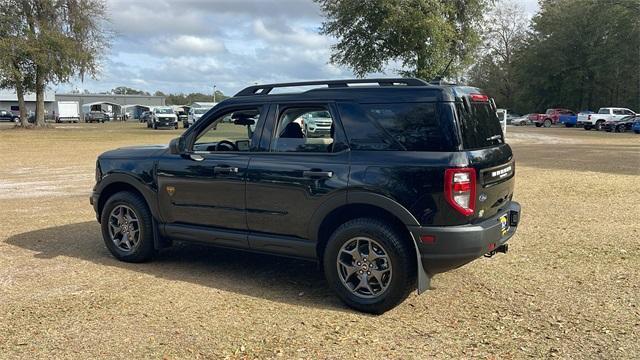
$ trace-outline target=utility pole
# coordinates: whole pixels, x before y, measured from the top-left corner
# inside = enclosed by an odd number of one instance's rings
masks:
[[[215,104],[216,100],[216,86],[214,83],[213,88],[213,101]]]

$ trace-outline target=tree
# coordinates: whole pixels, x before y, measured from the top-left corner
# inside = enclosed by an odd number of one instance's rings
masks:
[[[532,31],[521,51],[516,52],[516,76],[518,84],[517,101],[523,109],[541,111],[548,107],[568,107],[577,110],[595,110],[603,106],[620,106],[640,109],[640,34],[640,3],[636,0],[596,0],[584,1],[562,0],[545,0],[540,2],[540,11],[532,20]]]
[[[469,73],[470,83],[483,89],[493,96],[499,106],[509,109],[513,109],[515,88],[514,63],[515,53],[523,47],[526,39],[529,20],[523,15],[524,11],[519,5],[512,0],[503,0],[495,3],[493,7],[487,14],[482,31],[482,43],[478,62],[474,64]]]
[[[0,2],[0,88],[6,88],[15,89],[19,106],[20,125],[24,127],[28,126],[24,96],[25,93],[33,90],[34,78],[33,65],[30,60],[27,51],[29,44],[25,41],[26,25],[17,15],[16,9],[18,5],[17,1],[10,1],[4,0]]]
[[[47,84],[65,82],[74,76],[96,75],[98,69],[99,61],[103,56],[105,47],[109,45],[108,33],[105,28],[106,16],[105,0],[1,0],[12,2],[16,5],[16,15],[21,23],[26,23],[26,39],[29,59],[34,65],[34,88],[36,95],[36,122],[38,126],[44,126],[44,94]]]
[[[149,93],[144,91],[138,90],[124,86],[120,86],[111,90],[112,94],[127,95],[150,95]]]
[[[479,42],[478,27],[488,1],[484,0],[317,0],[326,18],[321,29],[322,33],[337,38],[338,42],[332,46],[331,63],[348,66],[358,77],[364,77],[367,73],[384,71],[389,65],[396,64],[402,67],[396,71],[403,75],[431,79],[437,76],[449,76],[454,75],[467,65]]]

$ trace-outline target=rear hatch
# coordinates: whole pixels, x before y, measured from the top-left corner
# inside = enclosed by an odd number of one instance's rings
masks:
[[[464,87],[462,92],[456,88],[456,104],[462,149],[466,151],[469,167],[476,169],[475,213],[471,216],[472,221],[479,221],[493,216],[504,210],[513,196],[515,168],[515,164],[510,146],[505,143],[505,139],[500,122],[497,116],[495,102],[476,88]]]

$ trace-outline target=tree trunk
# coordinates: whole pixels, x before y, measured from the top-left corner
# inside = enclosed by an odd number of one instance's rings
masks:
[[[41,71],[38,66],[36,69],[36,82],[35,86],[36,96],[36,126],[45,127],[45,120],[44,97],[44,90],[45,92],[44,80]]]
[[[16,82],[16,92],[18,100],[19,111],[20,123],[22,127],[27,127],[28,125],[28,119],[27,119],[25,103],[24,98],[24,92],[23,85],[21,81]]]

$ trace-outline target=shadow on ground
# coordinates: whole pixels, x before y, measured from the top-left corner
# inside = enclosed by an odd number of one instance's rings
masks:
[[[166,280],[188,282],[216,289],[288,304],[336,310],[347,310],[329,289],[317,265],[312,262],[266,255],[217,248],[194,244],[177,244],[160,252],[153,262],[138,264],[120,262],[113,258],[104,245],[100,231],[100,225],[95,222],[85,222],[54,227],[23,233],[10,237],[6,243],[36,252],[35,258],[48,259],[64,256],[89,261],[98,264],[149,274]]]

